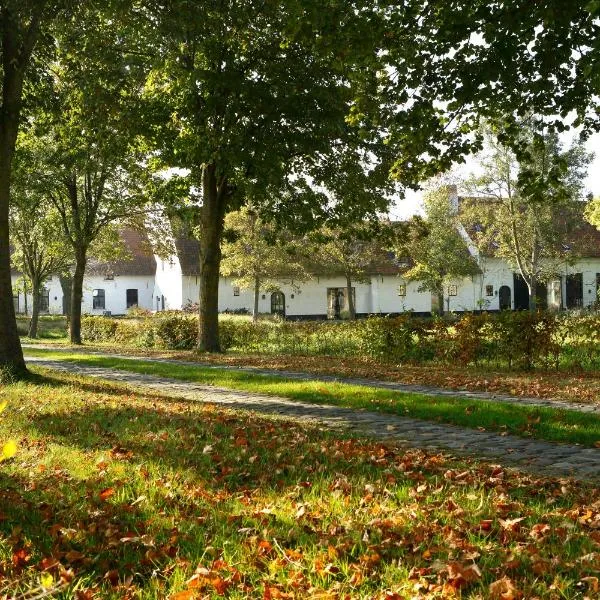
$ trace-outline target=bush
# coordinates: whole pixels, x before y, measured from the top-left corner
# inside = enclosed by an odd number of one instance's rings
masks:
[[[600,346],[597,333],[600,329],[600,316],[594,313],[559,315],[546,312],[535,313],[506,311],[498,314],[468,314],[429,318],[419,318],[409,315],[392,318],[376,316],[354,322],[261,320],[255,323],[243,317],[229,316],[220,320],[220,341],[222,349],[250,353],[345,357],[368,357],[381,362],[425,364],[493,364],[510,368],[527,369],[542,367],[592,369],[600,367]],[[107,317],[87,316],[82,319],[82,336],[89,341],[110,341],[125,345],[171,349],[192,349],[196,346],[198,318],[180,311],[168,311],[140,319],[112,319]]]
[[[95,342],[100,342],[113,341],[114,339],[117,328],[117,321],[109,317],[97,316],[83,316],[81,320],[81,335],[84,340]]]
[[[155,342],[157,346],[168,349],[193,349],[196,345],[198,330],[198,318],[173,311],[160,313],[155,319],[154,324],[154,332]]]

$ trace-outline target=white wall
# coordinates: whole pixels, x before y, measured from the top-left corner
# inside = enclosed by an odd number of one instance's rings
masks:
[[[152,297],[154,289],[154,276],[123,276],[115,275],[114,280],[107,280],[100,276],[89,276],[84,279],[82,310],[83,314],[96,314],[101,315],[105,311],[109,311],[114,315],[127,314],[126,295],[126,289],[138,289],[138,307],[152,310]],[[94,289],[105,289],[105,309],[93,309],[93,293]]]
[[[44,314],[62,314],[63,310],[63,293],[59,278],[58,276],[53,276],[45,282],[44,287],[49,291],[49,309],[47,313],[41,313]],[[19,313],[22,314],[25,312],[25,296],[21,291],[19,294]],[[14,291],[18,284],[22,285],[22,279],[16,275],[11,275],[11,281]],[[30,293],[27,293],[27,310],[28,314],[31,314],[33,303],[32,297]]]
[[[167,260],[164,260],[157,256],[154,257],[157,263],[156,275],[154,281],[153,297],[149,307],[153,310],[162,310],[162,295],[165,299],[164,304],[164,310],[177,310],[182,308],[186,303],[188,299],[188,294],[183,291],[188,277],[183,276],[178,258],[174,255]],[[193,301],[197,302],[197,297]]]

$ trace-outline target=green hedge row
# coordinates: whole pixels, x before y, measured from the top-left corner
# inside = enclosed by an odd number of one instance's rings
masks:
[[[593,313],[564,315],[507,311],[494,314],[465,314],[460,317],[436,318],[417,318],[409,315],[395,318],[375,317],[353,322],[283,322],[261,321],[257,323],[243,319],[223,319],[220,323],[221,346],[224,350],[257,353],[346,357],[361,356],[394,363],[429,363],[493,364],[510,368],[559,367],[591,369],[600,366],[600,315]],[[197,332],[197,317],[179,312],[167,312],[136,320],[125,320],[88,316],[81,321],[84,340],[169,349],[194,349]]]

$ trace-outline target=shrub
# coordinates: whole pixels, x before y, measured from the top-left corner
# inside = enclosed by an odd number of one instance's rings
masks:
[[[161,314],[155,318],[154,325],[154,331],[155,343],[160,347],[168,349],[193,349],[196,345],[198,329],[198,318],[173,311],[159,313]]]
[[[84,340],[95,342],[113,341],[117,327],[117,321],[109,317],[99,316],[84,316],[81,320],[81,335]]]

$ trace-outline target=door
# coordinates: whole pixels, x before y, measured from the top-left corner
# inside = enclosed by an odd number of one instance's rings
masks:
[[[271,314],[278,315],[285,319],[285,296],[282,292],[278,291],[271,294]]]
[[[498,294],[499,294],[499,308],[502,312],[502,310],[511,310],[511,290],[509,286],[504,285],[500,287]]]
[[[567,309],[572,309],[581,308],[583,304],[583,282],[582,273],[577,273],[573,274],[567,275],[566,280],[566,305]]]
[[[514,284],[514,310],[529,310],[529,292],[528,287],[525,281],[521,275],[515,273],[513,278]]]
[[[138,306],[138,290],[136,289],[127,289],[126,292],[126,308],[131,308],[135,306]]]
[[[328,319],[339,319],[346,306],[346,288],[328,288],[327,293]]]

